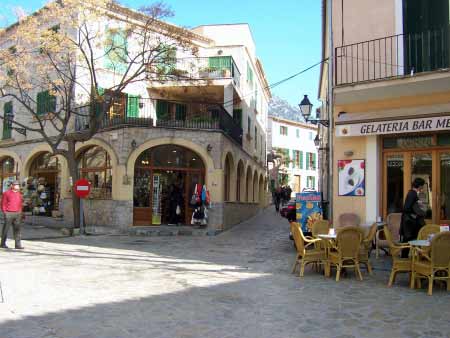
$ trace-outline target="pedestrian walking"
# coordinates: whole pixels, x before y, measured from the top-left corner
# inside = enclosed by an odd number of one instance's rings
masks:
[[[416,178],[412,185],[412,189],[408,193],[406,197],[401,220],[400,233],[401,242],[406,243],[417,238],[419,231],[425,224],[425,212],[424,207],[419,199],[418,194],[422,192],[425,184],[425,181],[421,178]],[[409,253],[409,249],[403,249],[401,254],[402,258],[407,258]]]
[[[274,201],[276,212],[279,213],[280,205],[282,197],[282,195],[281,188],[279,187],[275,190],[274,195]]]
[[[286,196],[287,202],[290,202],[291,198],[292,190],[290,186],[288,185],[286,189]]]
[[[16,249],[25,249],[21,244],[21,225],[23,218],[22,209],[23,199],[22,194],[20,191],[20,181],[14,181],[11,185],[11,189],[3,193],[1,204],[1,208],[4,215],[4,222],[2,230],[0,248],[9,248],[6,244],[8,231],[10,226],[13,226],[13,231]]]

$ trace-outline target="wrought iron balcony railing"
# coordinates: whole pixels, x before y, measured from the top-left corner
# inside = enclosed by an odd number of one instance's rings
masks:
[[[236,65],[232,56],[216,56],[212,57],[196,57],[175,59],[171,62],[161,65],[155,64],[148,71],[148,78],[157,81],[190,80],[195,80],[232,78],[236,87],[240,87],[240,81],[241,73]]]
[[[426,72],[450,68],[450,25],[439,29],[416,33],[403,34],[390,36],[342,46],[335,49],[335,85],[343,85],[399,77],[411,74]]]
[[[167,128],[196,129],[194,130],[219,130],[223,132],[239,144],[242,145],[242,128],[224,108],[220,104],[215,104],[192,102],[181,102],[156,100],[144,98],[131,97],[126,99],[116,100],[107,111],[99,105],[97,114],[102,114],[99,125],[100,130],[120,128],[124,127]],[[77,107],[77,115],[75,119],[75,130],[80,131],[88,129],[90,122],[89,116],[90,106]]]

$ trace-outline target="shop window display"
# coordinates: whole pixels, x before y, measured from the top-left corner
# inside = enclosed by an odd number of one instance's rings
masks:
[[[15,162],[13,158],[9,157],[4,157],[4,158],[0,160],[0,172],[1,186],[1,190],[0,195],[9,189],[9,186],[12,181],[16,180],[17,174],[17,170]]]
[[[86,178],[91,184],[91,192],[89,197],[95,199],[110,199],[112,196],[112,170],[110,157],[105,149],[99,146],[95,146],[87,149],[81,153],[78,159],[78,165],[80,178]]]
[[[48,216],[52,216],[52,211],[57,210],[59,206],[60,186],[60,165],[57,157],[48,152],[39,155],[32,163],[30,169],[30,176],[26,178],[23,185],[24,203],[24,211],[31,212],[35,215]]]

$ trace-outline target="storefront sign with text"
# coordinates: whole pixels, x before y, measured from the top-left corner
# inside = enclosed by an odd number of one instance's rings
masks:
[[[415,119],[394,120],[362,123],[341,125],[336,125],[336,136],[363,136],[374,135],[391,134],[406,133],[421,132],[443,130],[450,130],[450,116],[444,116],[440,117],[435,117]]]

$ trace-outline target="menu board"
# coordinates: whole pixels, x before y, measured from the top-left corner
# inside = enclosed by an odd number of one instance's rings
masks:
[[[314,222],[322,219],[321,196],[321,192],[306,192],[302,193],[296,193],[296,214],[297,222],[301,225],[303,232],[311,232]]]

